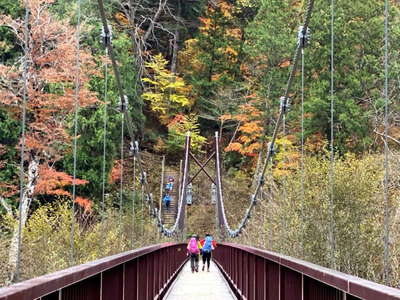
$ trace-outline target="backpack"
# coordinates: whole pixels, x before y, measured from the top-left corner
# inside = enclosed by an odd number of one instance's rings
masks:
[[[165,195],[163,199],[164,203],[170,202],[170,200],[171,200],[169,195]]]
[[[202,249],[203,252],[207,252],[207,253],[212,251],[212,240],[213,240],[211,236],[207,236],[205,239],[205,241],[204,245]]]
[[[191,240],[189,242],[188,249],[191,254],[199,254],[199,250],[196,238],[191,238]]]

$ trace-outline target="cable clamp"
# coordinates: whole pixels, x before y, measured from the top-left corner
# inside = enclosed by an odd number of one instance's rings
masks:
[[[309,43],[311,36],[310,32],[310,28],[308,27],[304,32],[304,28],[303,26],[299,26],[298,33],[298,40],[297,44],[302,48],[305,48]]]
[[[273,156],[276,154],[276,151],[274,143],[270,142],[268,146],[269,155],[272,157]]]
[[[106,31],[104,27],[102,27],[101,38],[101,40],[105,47],[110,46],[112,42],[112,29],[111,25],[108,25],[108,30]]]
[[[146,182],[146,176],[147,178],[146,172],[143,172],[143,175],[141,172],[139,180],[141,185],[144,185]]]
[[[280,111],[284,113],[288,112],[290,108],[290,98],[288,98],[284,96],[283,96],[281,97],[280,98]]]
[[[130,151],[134,154],[132,155],[137,155],[139,152],[139,146],[138,141],[134,141],[136,142],[131,142],[130,145]]]
[[[127,95],[124,95],[122,100],[120,96],[119,107],[119,111],[122,113],[126,112],[127,108],[128,99]]]
[[[257,203],[257,199],[255,194],[252,194],[251,197],[251,202],[254,203],[255,206]]]
[[[265,179],[263,175],[260,175],[259,179],[259,183],[262,187],[265,183]]]

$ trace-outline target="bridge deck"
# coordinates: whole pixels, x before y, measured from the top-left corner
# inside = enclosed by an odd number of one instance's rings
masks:
[[[190,299],[203,300],[229,300],[236,299],[222,275],[219,271],[216,265],[213,262],[210,267],[210,272],[205,271],[201,271],[202,264],[200,261],[200,269],[198,273],[191,273],[190,266],[190,262],[188,262],[183,269],[167,294],[165,299],[170,300],[186,300]]]

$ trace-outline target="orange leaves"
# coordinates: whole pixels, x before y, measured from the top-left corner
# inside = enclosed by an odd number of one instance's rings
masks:
[[[115,160],[109,176],[109,183],[112,184],[119,182],[121,179],[121,167],[122,169],[121,161],[119,160]]]
[[[231,18],[232,16],[232,5],[225,1],[220,1],[218,5],[223,16],[227,18]]]
[[[217,81],[221,78],[221,74],[213,74],[211,77],[211,81]]]
[[[58,195],[70,196],[69,192],[64,190],[65,187],[72,185],[74,181],[72,176],[64,172],[56,171],[55,169],[48,166],[41,166],[39,169],[39,173],[38,180],[37,184],[35,188],[35,194]],[[88,181],[79,179],[75,179],[75,185],[83,185],[88,183]]]
[[[200,23],[201,21],[202,26],[199,27],[200,31],[204,34],[206,34],[212,27],[212,20],[209,18],[203,17],[199,17]]]
[[[261,144],[258,141],[262,134],[263,128],[261,120],[262,112],[255,106],[256,102],[256,94],[252,94],[244,97],[250,99],[254,99],[246,103],[239,106],[239,113],[235,115],[226,114],[221,116],[220,119],[223,123],[228,120],[238,121],[237,130],[239,134],[235,142],[230,143],[225,149],[226,152],[232,151],[236,151],[243,155],[250,156],[255,156],[261,148]]]
[[[125,26],[129,25],[129,21],[126,17],[124,13],[119,12],[115,14],[115,17],[119,24],[120,23],[121,25],[125,25]]]
[[[233,62],[237,62],[237,60],[238,52],[230,46],[227,46],[223,52],[228,56],[230,61]]]
[[[261,128],[260,123],[261,125],[261,121],[257,120],[253,121],[252,121],[244,123],[239,129],[241,132],[253,135],[253,137],[257,138],[258,137],[260,136]]]
[[[229,37],[231,37],[235,39],[240,40],[242,37],[242,32],[240,28],[233,28],[231,29],[227,29],[226,31],[226,35]]]
[[[86,198],[82,197],[76,197],[74,202],[81,206],[84,210],[86,212],[90,212],[92,210],[93,202]]]
[[[223,114],[225,115],[221,115],[219,118],[220,120],[224,122],[224,121],[233,119],[232,115],[230,114]]]
[[[39,168],[39,174],[37,183],[35,189],[35,195],[50,195],[72,197],[71,193],[63,189],[73,184],[78,185],[84,185],[88,183],[88,181],[80,179],[75,179],[75,182],[72,176],[64,172],[58,171],[51,167],[43,165]],[[76,197],[75,201],[85,209],[85,211],[90,211],[93,203],[89,200],[81,197]]]
[[[278,64],[278,66],[282,68],[286,68],[290,66],[291,64],[291,60],[289,59],[287,59],[283,61]]]
[[[227,152],[231,151],[235,151],[241,153],[243,147],[241,143],[235,142],[231,143],[224,149]]]

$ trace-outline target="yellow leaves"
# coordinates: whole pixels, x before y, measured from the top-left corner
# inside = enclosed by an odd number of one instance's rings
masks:
[[[225,1],[221,1],[219,4],[219,8],[224,17],[228,18],[232,18],[232,5]]]
[[[143,82],[147,82],[154,85],[159,85],[159,83],[155,81],[150,79],[151,78],[143,78],[142,80]]]
[[[200,131],[198,123],[198,117],[193,114],[189,115],[178,114],[174,118],[168,125],[169,135],[169,139],[168,144],[176,143],[180,143],[179,147],[182,148],[184,143],[186,133],[190,131],[191,141],[191,147],[194,152],[201,152],[202,147],[206,142],[206,138],[200,135]]]
[[[237,56],[238,54],[238,52],[236,50],[229,46],[227,46],[224,52],[226,54],[233,56]]]
[[[179,52],[179,68],[182,73],[189,75],[193,74],[197,72],[200,73],[205,71],[206,67],[198,58],[198,54],[201,50],[198,45],[198,39],[190,39],[185,42],[185,49]]]
[[[148,84],[142,96],[144,100],[149,101],[151,110],[157,113],[160,121],[163,124],[167,124],[172,116],[183,107],[190,107],[191,103],[188,97],[190,90],[186,85],[183,79],[166,69],[168,62],[161,54],[154,56],[152,61],[146,63],[145,65],[152,77],[153,78],[143,78],[142,81]]]
[[[275,167],[273,172],[274,178],[279,178],[290,175],[290,174],[298,169],[300,162],[300,154],[294,146],[292,141],[286,136],[276,140],[276,146],[278,150],[277,154],[275,156]]]

